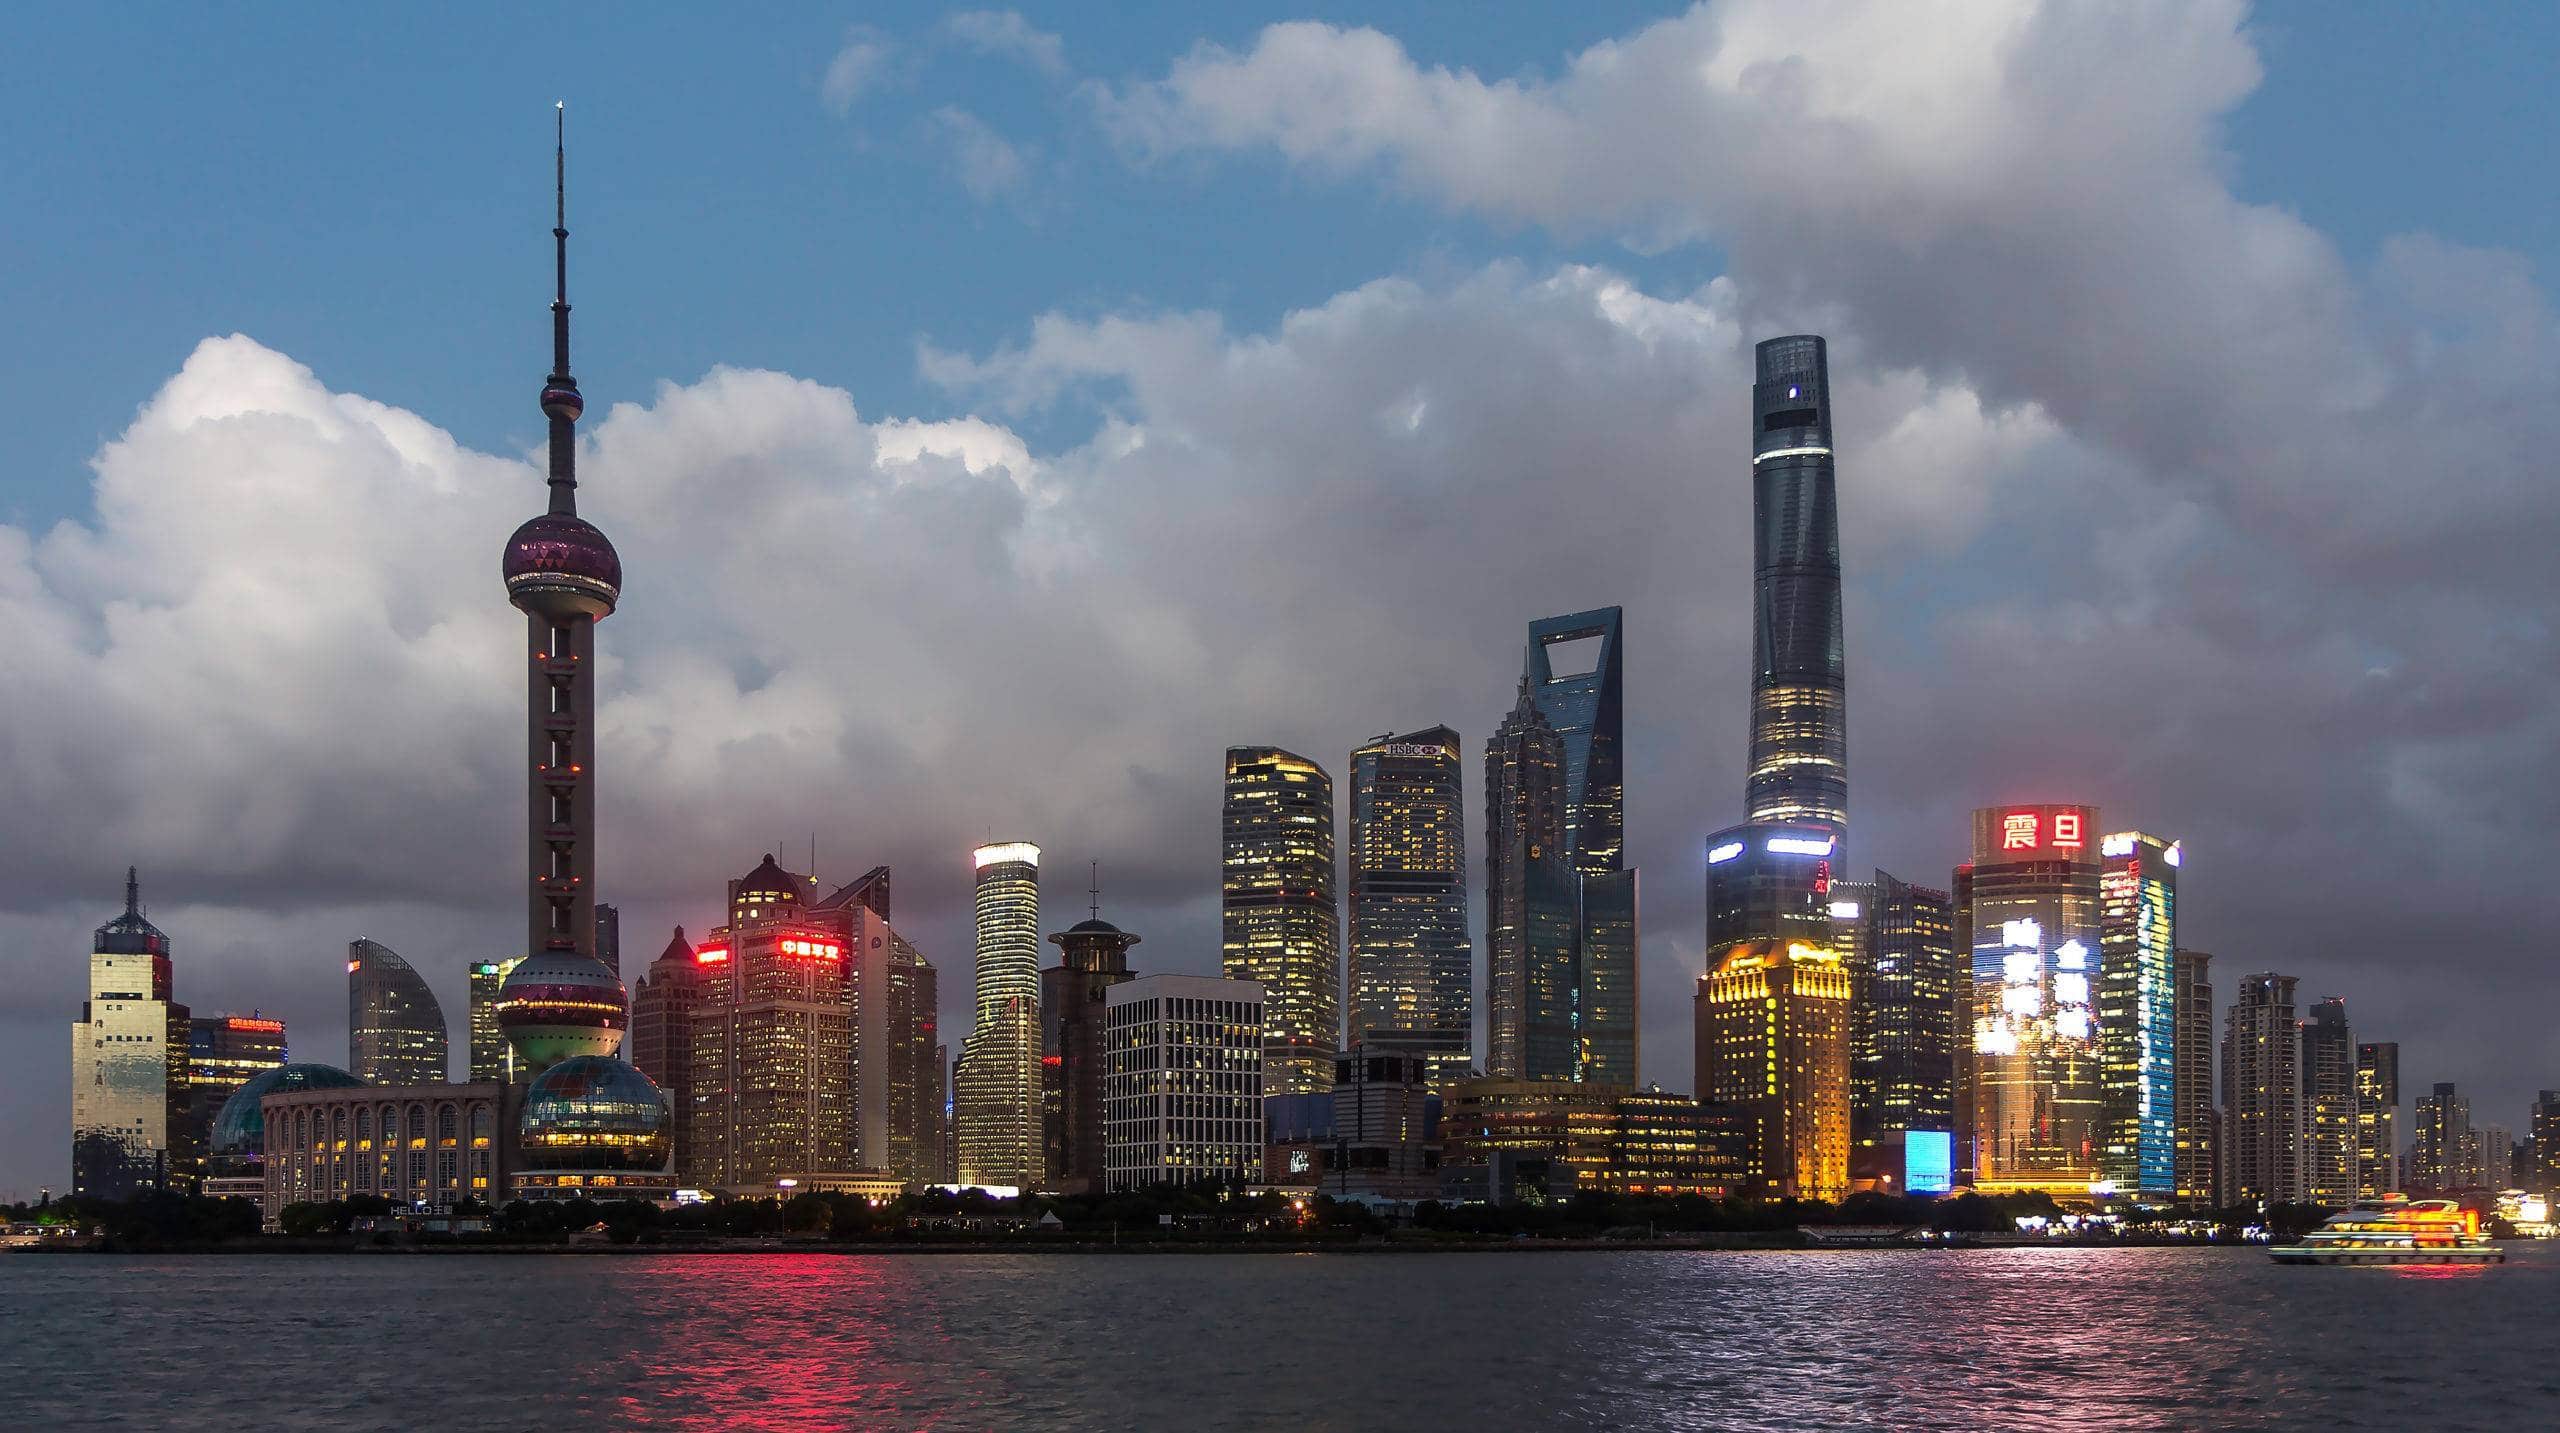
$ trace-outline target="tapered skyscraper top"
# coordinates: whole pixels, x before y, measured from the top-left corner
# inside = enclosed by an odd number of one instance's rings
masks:
[[[1752,717],[1746,804],[1751,822],[1819,823],[1844,836],[1847,822],[1845,703],[1840,556],[1826,344],[1819,336],[1797,335],[1759,343],[1753,405],[1755,594]]]

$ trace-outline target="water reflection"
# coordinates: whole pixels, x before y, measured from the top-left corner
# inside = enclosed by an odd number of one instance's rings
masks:
[[[0,1320],[11,1357],[8,1426],[247,1429],[920,1428],[1343,1430],[1998,1428],[2028,1429],[2560,1426],[2560,1383],[2544,1344],[2560,1249],[2531,1248],[2505,1267],[2418,1271],[2277,1267],[2254,1250],[2034,1249],[1980,1251],[1262,1256],[307,1257],[152,1261],[53,1256],[0,1259]],[[246,1366],[267,1392],[245,1400],[230,1372]]]

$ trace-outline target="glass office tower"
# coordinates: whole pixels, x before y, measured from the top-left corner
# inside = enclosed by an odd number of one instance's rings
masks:
[[[1583,1075],[1576,1017],[1580,985],[1577,960],[1575,877],[1570,865],[1565,828],[1567,797],[1564,742],[1534,702],[1525,680],[1517,704],[1486,746],[1488,1074],[1497,1078],[1574,1081]]]
[[[1757,345],[1753,395],[1754,671],[1746,805],[1750,822],[1819,823],[1844,836],[1847,824],[1845,698],[1840,555],[1826,342],[1816,335],[1773,338]]]
[[[2098,1012],[2104,1109],[2100,1175],[2120,1193],[2162,1203],[2177,1198],[2175,1113],[2176,1029],[2174,974],[2181,847],[2177,842],[2142,832],[2111,833],[2102,839],[2102,918]]]
[[[1039,928],[1038,847],[1027,842],[983,845],[975,850],[975,1018],[955,1071],[954,1110],[960,1183],[1031,1189],[1044,1173],[1040,1147],[1039,1009],[1041,933]]]
[[[1523,672],[1524,692],[1561,743],[1565,863],[1570,875],[1574,1056],[1578,1078],[1617,1085],[1635,1083],[1639,1043],[1638,968],[1641,948],[1637,873],[1624,865],[1623,611],[1613,606],[1539,619],[1529,627]]]
[[[1349,831],[1350,1041],[1397,1047],[1423,1057],[1433,1088],[1467,1075],[1471,1062],[1473,948],[1468,926],[1465,824],[1460,739],[1456,732],[1444,726],[1412,733],[1380,736],[1352,752]]]
[[[1975,1186],[1987,1192],[2041,1190],[2060,1195],[2084,1194],[2099,1178],[2102,1091],[2095,1001],[2101,940],[2100,839],[2096,808],[2077,805],[1983,807],[1974,813],[1973,861],[1957,875],[1964,902],[1959,923],[1971,957],[1970,1141]]]
[[[448,1030],[438,1001],[422,977],[391,948],[369,939],[351,941],[348,951],[350,1070],[360,1080],[379,1085],[439,1084],[448,1080]]]
[[[1332,781],[1320,764],[1275,747],[1235,747],[1227,750],[1222,822],[1222,965],[1227,978],[1256,982],[1262,989],[1269,1094],[1311,1094],[1330,1090],[1340,1039],[1341,930],[1335,891],[1335,831]]]

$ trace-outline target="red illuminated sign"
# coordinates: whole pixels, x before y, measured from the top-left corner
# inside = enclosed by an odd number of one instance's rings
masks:
[[[708,965],[728,962],[730,955],[729,951],[722,947],[704,947],[696,952],[695,958],[699,964]]]
[[[243,1017],[227,1017],[226,1028],[235,1031],[274,1033],[282,1033],[284,1029],[283,1021]]]
[[[2038,845],[2039,816],[2034,811],[2007,813],[2002,819],[2002,850],[2031,849]]]
[[[2078,848],[2084,845],[2081,817],[2078,812],[2064,811],[2054,814],[2051,844],[2059,848]]]

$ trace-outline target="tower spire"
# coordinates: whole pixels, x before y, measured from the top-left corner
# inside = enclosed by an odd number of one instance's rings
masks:
[[[1098,860],[1089,863],[1089,882],[1090,914],[1093,919],[1099,920],[1098,866]]]
[[[126,887],[126,914],[130,916],[139,916],[138,878],[138,867],[129,865]]]
[[[548,479],[551,491],[549,510],[554,513],[575,513],[574,425],[583,411],[583,401],[569,367],[569,306],[566,283],[568,233],[565,223],[565,100],[555,105],[555,299],[551,306],[554,354],[553,365],[542,394],[541,405],[550,421]]]

